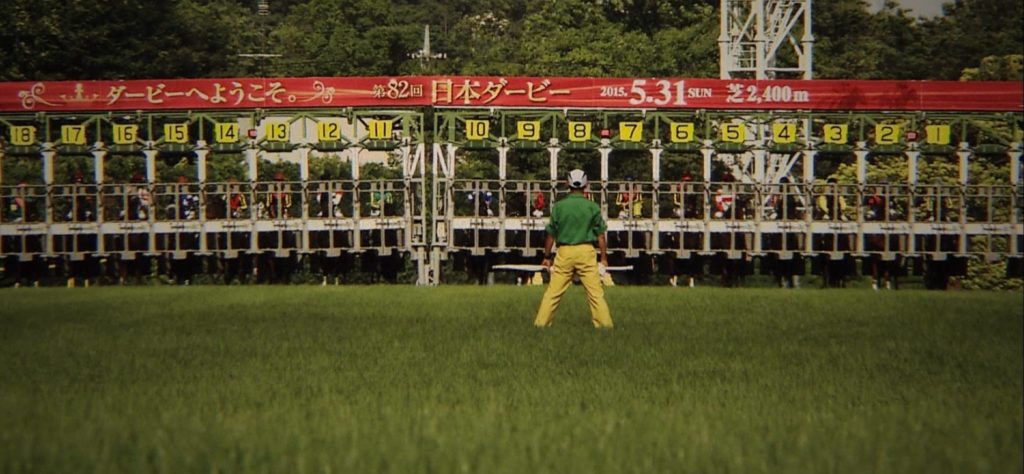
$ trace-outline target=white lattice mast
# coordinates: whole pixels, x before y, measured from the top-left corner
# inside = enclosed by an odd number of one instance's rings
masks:
[[[740,78],[770,79],[793,78],[812,79],[813,39],[811,25],[811,0],[720,0],[721,7],[719,44],[720,50],[720,75],[721,79]]]

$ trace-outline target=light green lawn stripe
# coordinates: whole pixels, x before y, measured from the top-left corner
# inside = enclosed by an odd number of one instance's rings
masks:
[[[1019,472],[1022,467],[1022,304],[1018,294],[974,293],[613,288],[607,293],[618,327],[613,331],[593,331],[580,288],[571,288],[554,327],[541,332],[529,326],[542,288],[478,287],[415,288],[381,287],[137,288],[47,289],[3,292],[0,336],[0,472],[498,472]]]

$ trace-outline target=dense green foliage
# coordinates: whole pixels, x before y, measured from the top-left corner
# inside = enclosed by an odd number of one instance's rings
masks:
[[[125,0],[98,2],[54,0],[7,0],[0,18],[0,80],[59,80],[277,75],[288,76],[324,75],[329,76],[441,73],[512,75],[717,77],[718,2],[714,0],[456,0],[270,0],[271,15],[257,15],[257,0],[175,0],[164,2]],[[960,0],[946,5],[943,17],[917,18],[893,1],[873,12],[866,0],[814,1],[815,69],[819,78],[959,79],[967,69],[986,69],[982,59],[1024,54],[1022,2],[1015,0]],[[433,50],[446,53],[449,59],[423,64],[409,55],[421,48],[423,25],[432,26]],[[239,53],[266,53],[282,55],[271,59],[246,58]],[[1019,63],[1013,78],[1021,77]]]
[[[7,472],[538,472],[732,472],[755,473],[858,472],[1020,472],[1022,465],[1022,306],[1018,295],[983,292],[951,293],[841,291],[805,292],[612,288],[607,293],[617,328],[598,332],[589,326],[581,290],[572,288],[552,329],[531,328],[539,288],[379,287],[342,288],[152,288],[68,290],[6,290],[0,320],[0,470]]]

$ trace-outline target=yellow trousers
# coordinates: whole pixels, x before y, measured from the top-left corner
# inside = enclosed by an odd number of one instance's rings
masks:
[[[590,244],[579,244],[558,246],[557,254],[550,270],[550,283],[542,298],[534,324],[539,327],[546,327],[551,325],[556,311],[562,297],[572,282],[573,274],[578,273],[586,292],[593,325],[599,328],[612,328],[613,324],[608,306],[605,300],[594,247]]]

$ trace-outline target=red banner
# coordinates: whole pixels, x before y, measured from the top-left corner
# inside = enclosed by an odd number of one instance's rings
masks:
[[[143,110],[180,110],[345,107],[517,107],[556,108],[797,110],[958,111],[1024,112],[1024,88],[1020,82],[867,81],[821,80],[781,80],[775,81],[655,78],[472,77],[458,76],[403,76],[379,77],[246,78],[59,82],[0,82],[0,112]]]

